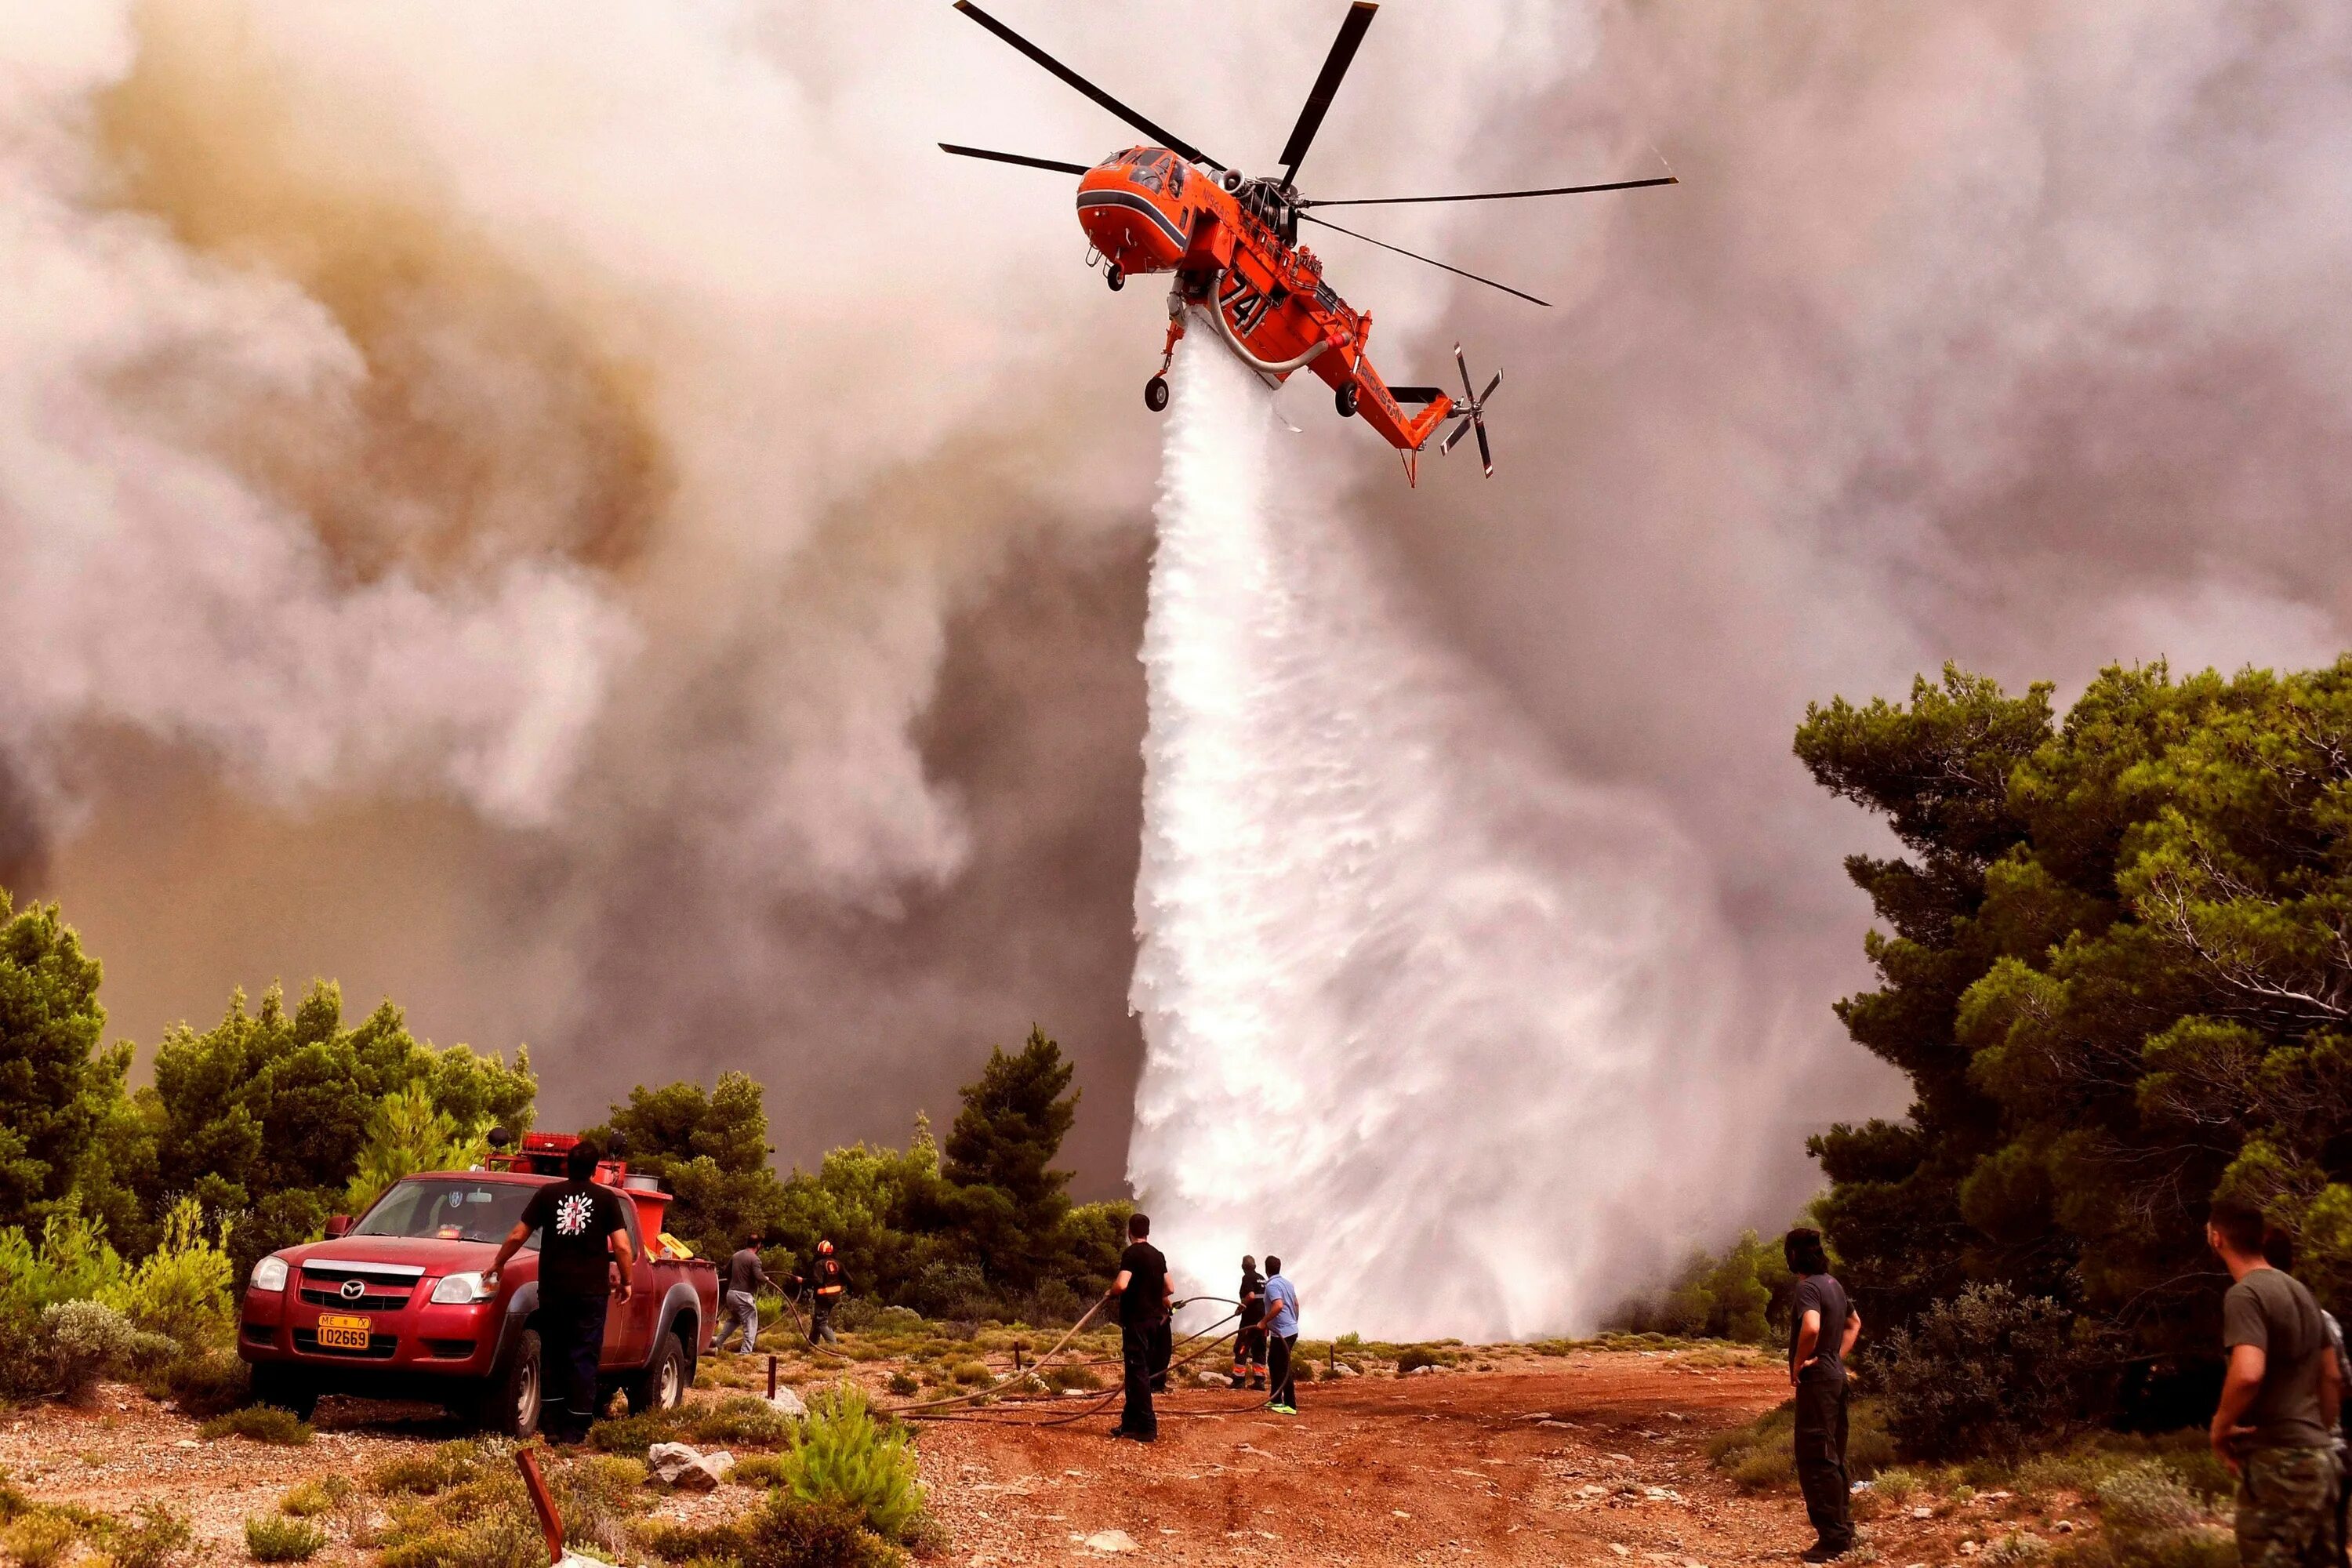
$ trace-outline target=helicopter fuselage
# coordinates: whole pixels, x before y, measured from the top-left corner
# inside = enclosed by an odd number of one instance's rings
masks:
[[[1282,189],[1272,182],[1204,169],[1166,147],[1139,146],[1113,155],[1081,175],[1076,195],[1077,219],[1096,250],[1123,277],[1171,273],[1170,347],[1181,333],[1186,308],[1196,310],[1216,327],[1228,348],[1268,382],[1278,384],[1300,369],[1311,370],[1389,442],[1407,454],[1418,452],[1456,405],[1435,388],[1391,389],[1365,356],[1371,314],[1352,310],[1325,281],[1319,258],[1296,242],[1296,216]],[[1400,389],[1419,407],[1409,413],[1396,394]]]

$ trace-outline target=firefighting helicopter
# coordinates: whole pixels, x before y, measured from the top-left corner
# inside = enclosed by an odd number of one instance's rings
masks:
[[[1279,156],[1281,174],[1254,176],[1218,161],[1137,112],[968,0],[954,0],[956,9],[1151,141],[1087,165],[943,142],[940,150],[955,155],[1078,175],[1076,211],[1090,244],[1087,265],[1100,265],[1113,291],[1135,275],[1173,272],[1162,363],[1145,387],[1146,406],[1158,413],[1171,401],[1167,374],[1190,312],[1212,321],[1227,348],[1270,384],[1279,385],[1298,370],[1309,368],[1333,390],[1339,416],[1360,416],[1402,453],[1409,483],[1417,479],[1417,455],[1451,416],[1460,419],[1438,448],[1443,456],[1475,432],[1486,477],[1495,471],[1483,415],[1502,374],[1476,392],[1459,343],[1454,352],[1464,389],[1460,402],[1437,386],[1389,386],[1364,355],[1373,317],[1349,308],[1324,279],[1322,263],[1297,241],[1299,223],[1316,224],[1545,307],[1549,301],[1318,217],[1309,208],[1519,199],[1676,184],[1674,174],[1553,188],[1437,195],[1310,200],[1297,191],[1297,175],[1378,8],[1373,0],[1354,0]]]

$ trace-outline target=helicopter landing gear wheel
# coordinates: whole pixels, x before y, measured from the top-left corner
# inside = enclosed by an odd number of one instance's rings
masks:
[[[1147,407],[1154,413],[1164,411],[1168,405],[1171,396],[1170,384],[1164,376],[1155,375],[1147,382],[1144,395]]]
[[[1106,281],[1109,290],[1118,291],[1125,288],[1126,275],[1122,268],[1114,263],[1108,267],[1106,272]]]
[[[1339,388],[1335,395],[1335,406],[1339,416],[1344,418],[1352,417],[1358,413],[1359,396],[1357,385],[1351,382]]]

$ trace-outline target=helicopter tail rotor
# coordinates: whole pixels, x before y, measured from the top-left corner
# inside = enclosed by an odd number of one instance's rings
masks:
[[[1463,416],[1440,447],[1441,455],[1448,455],[1465,436],[1475,431],[1486,477],[1492,478],[1494,465],[1484,418],[1486,404],[1504,378],[1498,370],[1482,392],[1475,391],[1461,346],[1457,342],[1454,351],[1464,388],[1464,401],[1459,406]]]

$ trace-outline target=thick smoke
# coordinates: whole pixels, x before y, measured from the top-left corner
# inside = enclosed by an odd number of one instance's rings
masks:
[[[275,974],[339,973],[361,1000],[396,994],[439,1038],[533,1042],[558,1119],[651,1076],[753,1065],[773,1087],[787,1154],[902,1126],[1034,1016],[1073,1044],[1090,1090],[1074,1153],[1091,1192],[1120,1174],[1140,1042],[1126,1013],[1143,715],[1139,645],[1156,427],[1136,395],[1158,348],[1154,291],[1100,289],[1055,177],[941,160],[938,138],[1087,160],[1132,138],[943,5],[313,5],[271,0],[66,0],[0,15],[0,879],[65,898],[109,965],[116,1026],[142,1037]],[[1352,477],[1336,516],[1405,637],[1484,683],[1495,735],[1557,764],[1560,789],[1615,791],[1699,851],[1709,879],[1673,896],[1729,987],[1748,1077],[1721,1221],[1782,1219],[1808,1184],[1797,1137],[1832,1114],[1900,1104],[1838,1037],[1824,1004],[1858,980],[1862,906],[1835,867],[1866,832],[1800,775],[1786,742],[1808,699],[1889,689],[1944,659],[2077,684],[2104,658],[2304,661],[2333,653],[2351,606],[2336,560],[2352,484],[2345,353],[2352,17],[2322,4],[2050,8],[1965,1],[1933,8],[1386,5],[1304,174],[1313,194],[1358,195],[1624,175],[1669,159],[1683,185],[1558,205],[1370,210],[1364,226],[1557,300],[1549,313],[1318,233],[1336,286],[1378,316],[1374,358],[1402,380],[1434,379],[1453,336],[1505,370],[1493,484],[1433,461],[1419,492],[1311,387],[1283,398],[1325,472]],[[1004,5],[1006,16],[1224,159],[1261,163],[1279,144],[1341,7],[1309,27],[1297,5]]]

